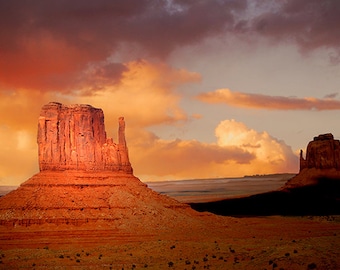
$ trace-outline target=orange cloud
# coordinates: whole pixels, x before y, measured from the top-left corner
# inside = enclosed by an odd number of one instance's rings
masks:
[[[187,121],[188,117],[185,112],[181,109],[179,104],[181,97],[176,91],[177,87],[183,84],[199,82],[202,78],[199,74],[190,72],[182,69],[174,69],[163,63],[152,63],[144,60],[134,61],[124,64],[125,68],[120,79],[120,82],[116,84],[106,83],[101,77],[102,90],[97,92],[97,94],[89,97],[83,96],[76,98],[77,103],[89,103],[94,106],[102,108],[107,116],[108,122],[116,121],[117,113],[125,116],[130,126],[146,127],[147,126],[163,124],[170,124],[179,121]],[[96,82],[96,77],[91,80]]]
[[[270,5],[264,1],[258,0],[251,4],[247,0],[229,1],[156,1],[139,0],[138,2],[124,1],[104,1],[74,0],[71,2],[57,1],[53,3],[25,2],[8,1],[1,4],[0,15],[0,37],[2,41],[0,45],[0,82],[7,87],[34,89],[45,91],[57,90],[69,93],[76,89],[83,74],[92,63],[104,61],[113,55],[119,55],[122,60],[149,56],[155,59],[164,59],[181,46],[189,46],[199,44],[204,40],[217,37],[238,36],[245,36],[255,41],[260,37],[279,42],[289,42],[297,44],[303,52],[321,48],[332,49],[331,60],[334,64],[340,63],[339,48],[340,39],[338,34],[339,16],[339,5],[337,1],[329,1],[289,0]],[[256,13],[251,11],[256,7]]]
[[[10,88],[22,88],[39,90],[43,92],[50,91],[72,92],[78,89],[88,71],[88,67],[95,63],[104,61],[114,55],[122,59],[135,59],[141,57],[149,57],[163,60],[180,47],[195,46],[205,40],[217,37],[244,36],[255,41],[260,37],[285,43],[288,41],[299,45],[303,52],[321,48],[331,49],[331,61],[336,64],[340,61],[338,27],[340,19],[338,15],[339,5],[336,1],[326,1],[290,0],[270,5],[264,1],[257,0],[254,5],[245,0],[231,1],[156,1],[139,0],[138,3],[128,1],[104,1],[74,0],[70,2],[39,3],[8,1],[2,4],[0,11],[0,37],[2,41],[0,45],[0,84]],[[113,76],[117,79],[121,73],[118,67]],[[256,7],[256,12],[250,11]]]
[[[73,88],[78,82],[78,78],[86,65],[88,60],[87,51],[67,43],[63,40],[53,36],[48,33],[41,33],[34,38],[22,37],[17,39],[17,50],[11,50],[1,54],[0,61],[0,79],[2,87],[15,88],[21,88],[38,90],[42,92],[56,91],[63,92],[71,92]],[[97,57],[92,55],[93,61]]]
[[[233,119],[231,120],[223,120],[218,126],[215,131],[216,136],[218,140],[218,145],[223,146],[231,146],[238,147],[241,149],[250,153],[256,157],[252,162],[247,170],[256,173],[256,171],[263,171],[257,173],[288,172],[293,172],[297,170],[297,159],[291,148],[281,141],[271,136],[266,132],[258,132],[249,128],[244,124]]]
[[[75,0],[69,3],[64,2],[46,3],[18,3],[10,1],[2,4],[0,11],[0,37],[2,41],[0,45],[0,82],[7,87],[33,89],[44,91],[60,91],[68,94],[78,88],[78,84],[89,66],[93,63],[104,61],[114,55],[118,55],[122,59],[129,59],[149,56],[154,59],[163,59],[180,46],[190,45],[220,33],[228,26],[232,25],[235,11],[245,8],[245,2],[222,2],[218,1],[194,3],[174,3],[167,1],[159,1],[155,3],[145,0],[131,3],[131,1],[103,1]]]
[[[194,140],[163,140],[149,133],[144,133],[139,136],[143,140],[135,141],[129,139],[129,150],[131,154],[131,160],[134,165],[134,172],[144,180],[175,179],[181,179],[198,177],[201,178],[206,178],[218,175],[227,175],[234,172],[228,172],[224,169],[228,163],[236,165],[239,164],[249,163],[253,160],[254,156],[248,152],[238,147],[231,146],[225,147],[221,147],[215,144],[210,144],[204,143]],[[237,172],[239,175],[243,172]]]
[[[211,92],[203,93],[197,96],[198,99],[204,102],[211,103],[224,103],[228,105],[236,107],[261,109],[276,110],[340,110],[340,100],[330,99],[319,99],[311,97],[299,98],[294,97],[272,96],[259,94],[245,93],[240,92],[232,91],[228,89],[218,89]]]
[[[263,174],[283,172],[296,172],[298,169],[298,161],[297,157],[290,147],[286,145],[283,141],[278,140],[265,132],[260,133],[247,127],[242,123],[231,120],[224,120],[216,128],[215,133],[217,138],[217,142],[208,144],[193,140],[163,140],[149,132],[137,133],[139,140],[134,141],[131,136],[128,142],[135,174],[145,181],[160,180],[201,178],[235,176],[242,176],[248,174]]]

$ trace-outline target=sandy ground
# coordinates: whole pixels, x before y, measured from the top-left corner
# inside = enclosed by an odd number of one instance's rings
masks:
[[[280,216],[264,217],[249,217],[241,218],[225,217],[204,213],[199,213],[193,224],[184,224],[182,228],[161,227],[149,227],[148,220],[141,220],[141,228],[146,228],[138,230],[128,224],[119,228],[109,222],[99,221],[78,226],[62,224],[58,225],[53,224],[37,225],[26,227],[19,226],[12,228],[0,227],[0,269],[340,269],[340,216],[322,217],[284,217]]]

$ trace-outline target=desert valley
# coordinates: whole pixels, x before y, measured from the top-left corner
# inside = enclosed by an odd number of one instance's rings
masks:
[[[52,102],[43,107],[38,122],[39,172],[23,183],[15,190],[0,198],[0,269],[340,269],[340,209],[339,205],[340,153],[340,142],[328,133],[316,137],[308,145],[305,159],[301,153],[299,174],[284,182],[281,187],[250,195],[241,194],[235,198],[207,196],[204,201],[196,202],[189,200],[180,201],[151,189],[134,175],[125,138],[125,122],[123,117],[119,118],[118,143],[106,137],[103,111],[88,105],[68,105]]]

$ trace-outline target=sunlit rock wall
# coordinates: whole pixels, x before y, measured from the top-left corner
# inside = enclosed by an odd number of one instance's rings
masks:
[[[129,161],[128,152],[125,139],[125,124],[123,116],[119,118],[119,128],[118,133],[119,139],[119,143],[114,143],[112,139],[106,137],[104,121],[104,115],[102,110],[88,105],[72,105],[68,106],[55,102],[51,102],[43,107],[40,114],[38,126],[38,134],[37,138],[38,146],[39,166],[41,171],[48,170],[54,170],[58,171],[63,170],[90,170],[99,171],[103,170],[118,171],[123,171],[128,173],[132,173],[132,168]]]

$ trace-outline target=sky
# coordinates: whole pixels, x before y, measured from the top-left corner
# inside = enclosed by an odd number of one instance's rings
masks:
[[[317,135],[331,132],[336,139],[340,138],[339,112],[340,108],[340,0],[205,0],[104,0],[12,1],[0,0],[0,185],[19,185],[38,171],[37,145],[36,141],[37,123],[41,107],[52,100],[66,104],[89,104],[104,110],[107,135],[117,141],[118,117],[125,116],[127,142],[134,174],[143,181],[154,181],[201,178],[232,177],[255,174],[298,172],[299,166],[298,154]]]

